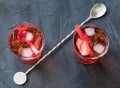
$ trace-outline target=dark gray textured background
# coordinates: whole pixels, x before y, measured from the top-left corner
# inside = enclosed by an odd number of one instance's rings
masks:
[[[0,0],[0,88],[120,88],[120,33],[120,1],[118,0]],[[101,2],[107,5],[107,14],[103,17],[99,19],[89,21],[89,23],[93,23],[97,25],[98,25],[106,30],[109,36],[110,40],[110,47],[108,53],[96,63],[92,65],[84,65],[76,61],[73,51],[72,47],[73,45],[72,38],[65,42],[64,45],[59,48],[51,55],[33,70],[28,76],[29,78],[26,84],[22,86],[18,86],[13,82],[12,78],[15,72],[20,71],[25,71],[31,66],[22,63],[16,58],[8,48],[7,39],[10,28],[16,24],[19,23],[26,21],[31,22],[35,24],[40,26],[45,34],[46,38],[46,43],[44,51],[44,53],[46,53],[55,45],[69,33],[74,29],[74,25],[80,23],[85,20],[88,16],[91,8],[96,2]]]

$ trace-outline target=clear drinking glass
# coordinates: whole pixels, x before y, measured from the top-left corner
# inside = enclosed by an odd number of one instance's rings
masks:
[[[28,22],[24,22],[22,23],[21,23],[13,27],[10,32],[8,38],[8,43],[11,51],[24,63],[33,63],[39,60],[42,55],[42,52],[44,48],[45,44],[45,38],[44,34],[41,29],[42,28],[40,28],[34,24]]]
[[[74,51],[75,55],[76,56],[78,61],[84,64],[92,64],[96,62],[97,60],[98,62],[98,59],[104,55],[105,55],[108,50],[109,46],[109,39],[107,34],[102,28],[92,24],[87,24],[89,25],[84,25],[80,27],[81,30],[84,35],[87,36],[88,40],[87,45],[86,42],[79,37],[77,32],[76,31],[73,37],[73,39],[74,45],[73,43],[74,47]]]

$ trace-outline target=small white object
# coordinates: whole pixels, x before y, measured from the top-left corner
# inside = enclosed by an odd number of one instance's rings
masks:
[[[31,57],[32,56],[32,52],[30,48],[23,48],[22,51],[22,56],[27,57]]]
[[[32,41],[33,39],[33,34],[29,32],[27,32],[25,38],[26,41]]]
[[[27,77],[25,73],[23,72],[19,72],[15,73],[15,74],[13,78],[14,82],[18,85],[21,85],[25,83],[27,79]]]
[[[97,53],[101,53],[105,50],[105,46],[103,44],[99,43],[97,44],[93,47],[93,50],[97,52]]]
[[[88,36],[93,36],[95,33],[95,29],[92,27],[88,27],[90,28],[85,28],[85,31]]]

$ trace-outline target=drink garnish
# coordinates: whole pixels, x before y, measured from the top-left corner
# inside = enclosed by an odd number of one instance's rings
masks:
[[[93,52],[90,47],[92,46],[92,44],[90,40],[87,35],[82,32],[82,30],[81,30],[79,25],[75,25],[75,28],[80,38],[77,39],[76,44],[77,47],[80,52],[83,56],[87,56],[88,55],[93,56]]]
[[[42,42],[42,39],[43,38],[39,37],[35,40],[34,45],[38,50],[39,48],[40,47]]]

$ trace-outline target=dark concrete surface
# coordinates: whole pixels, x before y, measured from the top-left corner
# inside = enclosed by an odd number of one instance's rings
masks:
[[[120,1],[118,0],[0,0],[0,88],[120,88],[120,22]],[[20,71],[26,72],[25,71],[31,66],[20,62],[17,58],[10,50],[8,46],[7,40],[8,34],[11,29],[11,27],[17,24],[25,21],[34,23],[35,24],[40,26],[45,34],[46,38],[46,43],[44,51],[44,53],[46,53],[69,33],[74,29],[74,24],[79,24],[87,18],[89,14],[89,12],[92,6],[99,2],[104,3],[107,7],[107,14],[103,17],[99,19],[89,21],[88,23],[92,23],[98,25],[103,28],[107,32],[110,39],[110,47],[108,53],[103,57],[96,63],[92,65],[84,65],[78,62],[75,57],[73,51],[73,39],[72,37],[67,41],[63,44],[65,45],[59,48],[52,54],[37,66],[28,76],[28,80],[26,84],[21,86],[16,85],[13,81],[12,79],[15,72]]]

